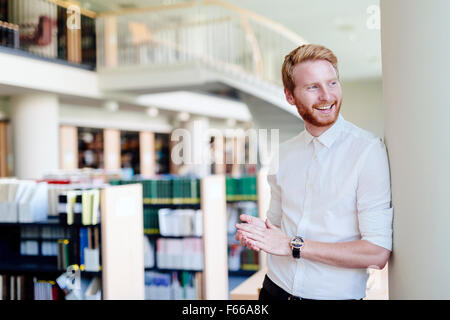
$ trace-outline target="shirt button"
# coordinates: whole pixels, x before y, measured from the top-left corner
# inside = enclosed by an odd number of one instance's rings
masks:
[[[315,154],[313,157],[314,160],[317,160],[317,156]]]

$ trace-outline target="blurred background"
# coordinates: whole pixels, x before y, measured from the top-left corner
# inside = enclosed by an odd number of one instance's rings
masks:
[[[285,101],[281,79],[281,66],[285,55],[305,42],[329,47],[337,56],[343,95],[342,113],[344,118],[380,137],[384,137],[379,0],[316,1],[294,0],[101,0],[79,1],[43,0],[0,0],[0,170],[2,193],[1,282],[9,284],[0,296],[6,299],[98,299],[102,298],[191,299],[222,299],[235,298],[255,298],[260,279],[245,286],[245,281],[265,268],[265,257],[240,247],[233,238],[239,214],[245,213],[264,218],[270,196],[265,178],[267,164],[260,155],[301,132],[305,127],[295,108]],[[387,299],[387,271],[372,271],[368,286],[368,298]],[[130,273],[140,273],[128,293],[116,279]],[[69,266],[82,281],[79,287],[65,286],[65,277],[72,277]],[[119,220],[118,208],[143,219]],[[107,248],[115,248],[114,258],[107,257]],[[188,161],[187,154],[194,158],[201,155],[200,161]],[[128,205],[134,196],[139,206]],[[117,233],[132,235],[114,238]],[[257,135],[257,143],[248,137]],[[209,245],[214,240],[216,249]]]

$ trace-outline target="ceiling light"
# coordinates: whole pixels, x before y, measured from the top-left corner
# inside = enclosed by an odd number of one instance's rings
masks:
[[[177,115],[177,119],[181,121],[188,121],[190,117],[190,114],[186,112],[181,112]]]
[[[119,107],[119,105],[116,101],[110,100],[106,101],[105,101],[103,106],[104,106],[105,109],[111,112],[115,112],[118,111]]]
[[[146,112],[147,112],[147,114],[151,117],[157,117],[159,113],[159,110],[158,109],[154,107],[149,107],[151,108],[148,108]]]

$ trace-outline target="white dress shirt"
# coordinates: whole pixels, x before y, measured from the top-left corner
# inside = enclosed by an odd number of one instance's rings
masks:
[[[317,138],[313,137],[307,130],[280,145],[278,161],[273,160],[268,180],[271,190],[271,201],[267,216],[270,221],[281,228],[283,232],[290,236],[299,236],[316,241],[331,243],[365,240],[392,251],[392,216],[389,169],[385,145],[380,139],[348,122],[340,114],[335,124]],[[296,260],[291,256],[268,255],[268,277],[279,286],[292,295],[313,299],[360,299],[365,297],[366,285],[368,274],[366,269],[354,269],[337,267],[301,258]]]

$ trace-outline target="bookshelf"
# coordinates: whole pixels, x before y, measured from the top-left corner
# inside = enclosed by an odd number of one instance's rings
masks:
[[[133,174],[141,174],[140,147],[140,136],[139,132],[135,131],[120,131],[120,141],[121,163],[121,168],[126,168],[131,169]]]
[[[236,282],[251,276],[256,272],[266,267],[267,255],[263,252],[256,252],[242,247],[239,242],[235,240],[236,228],[233,226],[240,221],[239,214],[246,214],[258,217],[265,221],[270,199],[270,187],[267,182],[267,171],[263,168],[254,176],[245,176],[238,178],[227,177],[227,201],[228,219],[227,223],[229,264],[230,269],[228,275],[231,281]]]
[[[150,178],[158,174],[168,174],[170,170],[170,152],[169,148],[170,140],[170,134],[156,133],[149,131],[133,131],[110,129],[79,127],[71,125],[61,125],[59,130],[60,162],[60,169],[69,170],[73,170],[79,168],[92,168],[97,169],[104,168],[110,170],[117,170],[121,168],[131,168],[134,175],[139,175],[143,178]]]
[[[2,284],[2,299],[49,299],[56,298],[77,299],[81,298],[92,299],[144,299],[142,250],[143,236],[139,231],[143,229],[142,220],[142,186],[137,183],[124,186],[104,186],[100,191],[100,221],[95,224],[84,224],[76,219],[73,224],[68,224],[64,215],[37,222],[22,223],[0,222],[0,280]],[[79,271],[82,291],[86,294],[76,296],[71,293],[66,295],[58,281],[68,268]],[[88,243],[81,241],[83,229],[88,236],[89,247],[81,253],[80,247]],[[88,292],[97,285],[102,289],[91,296]],[[93,254],[97,253],[97,265],[94,258],[87,259]]]
[[[95,169],[104,168],[104,143],[103,130],[101,129],[79,127],[77,131],[78,157],[78,168],[93,168]],[[64,143],[68,142],[73,143],[73,137],[69,135],[65,135],[60,137],[64,139]]]
[[[144,180],[140,181],[143,187],[143,233],[154,249],[152,255],[153,263],[151,267],[144,268],[148,277],[160,275],[158,281],[173,285],[174,277],[178,277],[185,289],[184,296],[166,292],[161,294],[165,299],[189,297],[196,299],[228,299],[227,268],[227,256],[226,219],[225,176],[221,175],[213,175],[201,179],[172,177],[164,179]],[[148,299],[158,299],[158,294],[151,290],[147,294]],[[187,293],[194,282],[198,294]],[[112,184],[127,184],[133,181],[116,181]],[[152,285],[146,275],[146,288]]]

